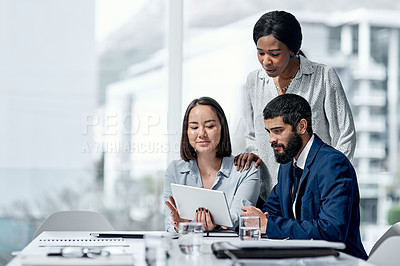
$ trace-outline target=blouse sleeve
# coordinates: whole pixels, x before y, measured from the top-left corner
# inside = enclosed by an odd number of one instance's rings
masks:
[[[339,77],[332,67],[328,67],[327,70],[325,82],[326,89],[326,97],[324,102],[326,115],[329,119],[329,130],[332,142],[331,145],[346,155],[350,161],[353,157],[356,145],[356,135],[354,122],[352,112],[341,83]]]
[[[254,167],[254,162],[251,167],[246,171],[241,172],[243,173],[237,172],[244,177],[239,178],[239,183],[237,187],[237,190],[234,196],[230,210],[234,229],[238,225],[238,221],[241,213],[242,212],[241,207],[250,205],[255,206],[260,192],[260,186],[259,173],[258,169]]]
[[[163,195],[164,203],[165,223],[165,230],[169,232],[174,232],[174,228],[171,223],[170,209],[165,205],[165,202],[169,200],[169,196],[172,196],[171,183],[175,183],[174,172],[174,162],[172,162],[167,168],[164,180],[164,190]]]
[[[246,152],[257,153],[258,149],[256,148],[255,137],[254,113],[254,111],[252,99],[252,95],[254,92],[254,86],[255,88],[254,79],[255,79],[254,72],[253,72],[248,75],[246,85],[246,94],[245,109],[246,131]]]

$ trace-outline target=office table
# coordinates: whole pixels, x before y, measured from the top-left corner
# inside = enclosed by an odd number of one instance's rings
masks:
[[[30,243],[15,257],[6,266],[25,266],[57,265],[137,265],[141,266],[146,265],[145,258],[145,245],[143,239],[123,238],[104,238],[100,239],[90,235],[90,232],[82,231],[45,231]],[[172,240],[172,246],[171,255],[168,261],[168,265],[213,266],[229,266],[234,265],[230,259],[219,259],[214,256],[211,249],[211,243],[218,241],[232,241],[233,237],[204,237],[201,253],[199,256],[191,256],[182,254],[179,250],[177,238]],[[287,259],[251,260],[240,260],[238,265],[321,265],[327,266],[334,265],[364,266],[373,265],[362,260],[340,252],[340,257],[327,256],[329,257]],[[48,253],[60,248],[62,246],[106,246],[113,250],[125,250],[125,255],[117,254],[106,257],[92,259],[88,258],[65,258],[57,256],[53,257],[46,256]]]

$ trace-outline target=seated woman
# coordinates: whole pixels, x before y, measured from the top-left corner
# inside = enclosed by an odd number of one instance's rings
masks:
[[[171,190],[171,183],[186,185],[221,191],[225,193],[233,222],[234,228],[237,226],[242,206],[244,202],[253,204],[254,206],[259,195],[260,187],[258,170],[253,165],[247,170],[241,172],[237,171],[234,162],[234,158],[231,154],[231,145],[229,131],[226,117],[221,107],[214,99],[207,97],[202,97],[192,101],[187,108],[183,121],[180,154],[182,159],[173,161],[169,166],[166,172],[164,183],[164,198],[166,205],[165,212],[166,210],[165,226],[167,231],[177,231],[180,222],[189,221],[180,218]],[[200,207],[193,215],[195,221],[202,222],[204,230],[210,231],[215,229],[217,225],[213,223],[212,214],[207,210]]]

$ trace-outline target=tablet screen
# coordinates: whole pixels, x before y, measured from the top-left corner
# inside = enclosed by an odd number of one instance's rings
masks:
[[[181,218],[193,220],[194,219],[196,210],[200,207],[204,207],[210,211],[212,216],[213,222],[218,225],[230,227],[234,226],[233,225],[224,191],[213,190],[189,186],[176,184],[171,184],[172,193],[174,198],[177,205],[177,208]]]

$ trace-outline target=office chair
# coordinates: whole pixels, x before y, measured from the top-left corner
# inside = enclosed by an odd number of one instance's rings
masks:
[[[386,239],[379,245],[369,257],[367,261],[372,264],[374,265],[381,266],[398,266],[400,261],[400,254],[399,250],[400,244],[400,235],[396,236],[393,236]]]
[[[97,212],[89,211],[60,211],[52,214],[47,218],[43,222],[36,231],[33,237],[34,240],[38,235],[44,231],[112,231],[115,229],[113,227],[104,216]]]
[[[387,239],[394,236],[400,236],[400,222],[397,222],[388,229],[378,240],[374,245],[371,250],[369,254],[369,256],[373,255],[373,254],[380,245]]]

